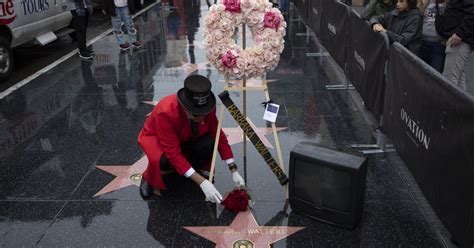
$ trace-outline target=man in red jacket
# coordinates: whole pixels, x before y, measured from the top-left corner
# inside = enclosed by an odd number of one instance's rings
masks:
[[[208,201],[220,203],[222,197],[213,184],[202,176],[209,176],[210,165],[218,123],[215,107],[216,99],[211,90],[211,83],[208,78],[200,75],[191,75],[185,79],[183,88],[176,93],[163,98],[152,111],[138,137],[138,142],[144,151],[149,161],[149,165],[143,174],[143,178],[140,187],[140,193],[144,199],[150,197],[153,191],[166,189],[162,176],[170,172],[175,172],[192,180],[200,186]],[[232,177],[236,186],[244,186],[245,182],[238,172],[233,158],[233,154],[223,131],[221,129],[218,147],[218,151],[222,159],[226,161],[232,173]]]

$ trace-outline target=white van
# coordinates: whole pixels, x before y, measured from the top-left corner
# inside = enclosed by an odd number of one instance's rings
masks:
[[[11,72],[13,67],[13,58],[11,49],[20,45],[30,42],[42,45],[47,44],[57,39],[57,37],[74,31],[68,28],[72,18],[71,12],[66,10],[67,5],[66,0],[0,0],[0,82],[6,80]]]

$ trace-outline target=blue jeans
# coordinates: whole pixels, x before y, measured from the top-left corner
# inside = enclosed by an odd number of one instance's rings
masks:
[[[435,69],[441,73],[443,73],[446,54],[445,53],[446,47],[439,42],[434,42],[422,41],[419,52],[419,57],[434,68]]]
[[[118,43],[121,45],[126,43],[122,29],[122,22],[125,26],[131,43],[132,42],[133,43],[137,41],[137,30],[135,29],[133,21],[129,14],[128,6],[123,6],[125,7],[116,7],[116,16],[112,16],[112,27],[113,31]]]
[[[281,12],[287,12],[289,11],[289,7],[290,3],[289,5],[290,0],[280,0],[280,8]]]

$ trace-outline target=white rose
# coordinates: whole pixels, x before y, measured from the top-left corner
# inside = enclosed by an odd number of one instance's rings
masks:
[[[215,6],[215,11],[220,13],[224,12],[226,8],[225,7],[223,4],[218,4],[211,6],[211,8]]]
[[[255,3],[255,1],[253,0],[241,0],[241,7],[248,9],[252,9]]]
[[[213,33],[212,38],[213,36],[213,41],[216,41],[212,43],[214,44],[216,42],[220,42],[224,37],[223,33],[219,30],[215,30]]]
[[[274,36],[270,38],[270,44],[272,47],[276,47],[280,46],[281,42],[280,43],[280,38],[275,36]]]
[[[244,58],[240,58],[238,59],[237,60],[236,67],[240,69],[238,70],[244,70],[245,68],[245,63],[246,65],[245,60]]]
[[[222,30],[229,30],[231,22],[231,20],[227,18],[221,17],[220,22],[219,20],[219,25]]]
[[[272,48],[270,44],[266,42],[262,43],[262,47],[264,51],[265,50],[266,51],[271,49]]]
[[[262,46],[256,46],[255,48],[254,46],[254,51],[257,56],[259,56],[263,54],[263,50]]]
[[[263,16],[261,15],[254,15],[251,20],[250,22],[254,25],[257,25],[263,21]]]
[[[229,12],[225,11],[220,14],[221,16],[221,18],[231,19],[232,18],[232,14]]]
[[[273,53],[269,50],[268,50],[264,53],[264,57],[263,55],[265,61],[267,62],[271,62],[273,59]]]

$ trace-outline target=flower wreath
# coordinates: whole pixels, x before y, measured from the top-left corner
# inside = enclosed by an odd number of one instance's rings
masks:
[[[276,67],[280,59],[280,55],[284,48],[284,39],[286,24],[280,11],[276,8],[272,8],[272,4],[267,0],[219,0],[216,5],[211,6],[208,14],[205,18],[204,44],[207,49],[207,58],[218,70],[221,73],[239,78],[245,77],[249,78],[260,76]],[[243,50],[237,45],[232,37],[236,28],[242,23],[246,24],[250,29],[253,40],[253,45]]]

